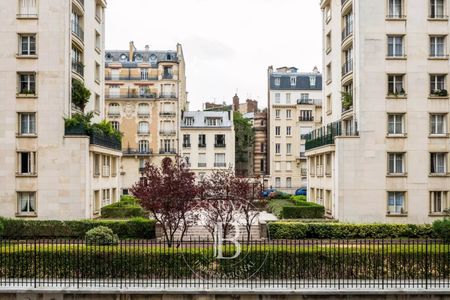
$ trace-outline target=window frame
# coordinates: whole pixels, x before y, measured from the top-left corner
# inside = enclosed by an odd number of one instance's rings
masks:
[[[17,191],[16,196],[17,211],[16,215],[19,216],[37,216],[38,209],[37,204],[38,203],[37,198],[37,192],[35,191]],[[27,203],[27,207],[26,211],[23,211],[22,206],[22,200],[21,196],[26,195],[24,194],[28,195]],[[34,207],[33,209],[31,204],[30,206],[30,200],[34,201]],[[30,198],[31,194],[33,199],[30,199],[31,197]],[[32,208],[31,212],[30,208]]]
[[[36,57],[37,55],[37,34],[35,33],[19,33],[18,36],[18,53],[17,55],[21,57]],[[24,51],[24,43],[23,39],[25,38],[29,39],[28,40],[26,44],[28,49],[27,50],[29,51]],[[32,50],[32,45],[34,46],[34,50]],[[31,41],[32,38],[34,38],[34,41]]]
[[[404,113],[388,113],[387,116],[387,136],[390,137],[406,136],[407,133],[406,128],[406,123],[405,118],[406,120],[406,114]],[[400,116],[401,118],[401,133],[397,133],[395,129],[394,132],[390,132],[390,123],[391,123],[389,119],[391,116],[395,117],[395,119]],[[394,119],[393,125],[394,123],[394,130],[397,126],[397,123]]]
[[[387,57],[392,59],[399,58],[404,58],[406,57],[405,44],[405,39],[406,39],[405,35],[390,34],[388,35],[387,36]],[[398,45],[397,39],[399,39],[401,43],[400,47],[400,51],[397,51]],[[392,53],[390,53],[390,48],[391,42],[390,44],[390,39],[392,39]]]
[[[36,112],[19,112],[18,115],[18,135],[21,136],[36,136],[37,134],[37,116]],[[23,123],[22,121],[24,116],[33,116],[35,120],[31,121],[32,118],[28,118],[27,126],[28,128],[27,132],[23,132]],[[31,123],[32,124],[34,125],[32,127]]]
[[[388,176],[404,176],[407,174],[406,165],[407,167],[406,157],[406,153],[404,152],[388,152],[387,155],[387,172]],[[401,158],[401,167],[400,165],[401,170],[398,170],[398,158]],[[391,157],[393,157],[393,169],[391,169]]]
[[[402,216],[403,215],[407,215],[407,192],[405,191],[388,191],[387,194],[387,199],[386,203],[387,213],[388,216],[394,216],[398,215]],[[398,205],[397,200],[397,196],[401,194],[402,196],[402,205],[400,206]],[[394,203],[393,205],[390,204],[391,197],[391,194],[394,194]],[[394,211],[390,211],[390,207],[393,206],[394,207]],[[399,208],[401,209],[397,209],[397,207]]]

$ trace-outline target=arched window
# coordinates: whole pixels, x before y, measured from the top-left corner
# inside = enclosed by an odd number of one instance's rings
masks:
[[[113,128],[117,131],[120,131],[120,123],[117,121],[112,121],[111,124]]]
[[[113,58],[111,53],[107,53],[105,56],[106,63],[107,62],[112,62]]]
[[[121,115],[120,114],[120,105],[117,103],[110,103],[108,107],[108,115],[117,116]]]
[[[138,53],[139,54],[135,54],[134,60],[137,62],[141,62],[143,61],[143,57],[142,55]]]
[[[139,121],[138,132],[140,134],[148,134],[149,132],[149,123],[144,121],[140,122]]]
[[[119,59],[121,63],[122,62],[127,62],[128,60],[128,56],[125,54],[121,54]]]
[[[138,115],[141,116],[148,116],[150,111],[149,108],[149,104],[145,103],[140,103],[138,106]]]
[[[146,140],[140,140],[138,143],[139,148],[139,152],[142,153],[148,153],[149,151],[149,142]]]

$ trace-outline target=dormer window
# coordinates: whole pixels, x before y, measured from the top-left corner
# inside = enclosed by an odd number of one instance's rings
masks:
[[[166,57],[168,59],[166,60],[171,60],[172,58],[171,54],[169,52]]]
[[[310,86],[312,87],[316,85],[316,76],[311,76],[309,77],[310,81]]]
[[[291,86],[296,86],[296,77],[290,77],[290,82]]]
[[[276,86],[280,86],[281,78],[280,77],[276,77],[275,80],[275,84]]]
[[[127,62],[128,60],[128,56],[125,54],[121,54],[119,59],[121,63],[122,62]]]
[[[223,122],[223,119],[221,118],[205,118],[206,124],[209,126],[221,126]]]
[[[190,117],[186,117],[184,120],[184,125],[188,126],[192,126],[194,123],[194,118]]]
[[[109,62],[113,61],[113,57],[112,57],[111,53],[107,53],[105,56],[105,60],[108,62]]]
[[[134,60],[137,62],[142,62],[143,60],[143,56],[140,54],[136,54]]]

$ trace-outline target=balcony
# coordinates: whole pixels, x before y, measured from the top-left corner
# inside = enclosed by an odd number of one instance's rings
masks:
[[[345,40],[353,34],[353,25],[349,25],[345,26],[342,32],[342,42],[343,44]]]
[[[108,81],[145,81],[158,80],[158,77],[152,76],[154,77],[148,76],[130,76],[132,75],[124,76],[113,76],[107,75],[109,76],[105,76],[105,80]]]
[[[161,94],[160,94],[159,98],[175,99],[177,98],[176,95],[176,93],[163,93]]]
[[[167,130],[163,129],[165,130],[160,130],[159,133],[161,135],[169,136],[174,135],[176,134],[176,130],[170,129],[172,130]]]
[[[168,80],[173,79],[173,75],[171,74],[165,73],[162,75],[162,79],[170,79]]]
[[[342,7],[346,6],[347,3],[353,1],[351,0],[341,0],[341,7],[344,8]]]
[[[174,112],[161,112],[160,111],[159,116],[164,117],[175,117],[176,115],[176,113]]]
[[[224,168],[226,167],[226,163],[221,163],[223,162],[218,163],[220,162],[215,162],[214,165],[214,167],[219,168]]]
[[[148,156],[152,154],[153,153],[152,149],[142,149],[128,148],[123,151],[123,156]]]
[[[126,91],[124,92],[116,93],[112,93],[110,92],[106,93],[105,98],[110,99],[156,99],[157,97],[156,93],[152,93],[148,92],[144,93],[139,93],[135,91]]]
[[[219,143],[218,145],[217,143],[213,146],[216,148],[225,148],[226,146],[226,144]]]
[[[80,25],[80,24],[77,23],[72,21],[71,28],[72,33],[83,43],[84,41],[84,32]]]
[[[309,99],[299,99],[297,100],[297,104],[302,105],[314,105],[321,106],[322,104],[322,100],[320,99],[311,99],[307,98]]]
[[[159,154],[176,154],[176,151],[173,149],[160,149],[159,152]]]
[[[84,7],[84,0],[73,0],[77,2],[82,6],[80,7]]]
[[[140,117],[149,117],[150,115],[150,113],[148,112],[139,112],[139,110],[137,114],[139,118]]]
[[[69,126],[71,127],[65,126],[65,135],[70,136],[89,136],[90,144],[104,147],[116,150],[121,150],[121,141],[114,136],[101,133],[100,132],[92,131],[88,133],[84,127],[80,126]]]
[[[342,77],[344,77],[349,74],[353,71],[353,61],[354,60],[350,59],[344,63],[342,67]]]
[[[149,135],[150,133],[150,131],[148,130],[138,130],[137,133],[139,135]]]
[[[82,62],[72,61],[72,71],[79,75],[79,76],[84,77],[84,66]]]
[[[200,148],[206,148],[206,143],[199,143],[198,146]]]
[[[309,122],[314,121],[314,117],[312,116],[299,116],[299,121],[302,122],[300,121]]]
[[[190,148],[191,146],[191,144],[189,143],[183,143],[182,147],[183,145],[183,148]]]
[[[338,122],[331,123],[318,129],[317,129],[306,135],[306,142],[305,146],[306,150],[311,150],[320,147],[328,145],[333,145],[334,143],[335,137],[344,136],[359,136],[359,133],[357,124],[355,121],[353,128],[345,130],[344,126],[342,121],[336,121]]]

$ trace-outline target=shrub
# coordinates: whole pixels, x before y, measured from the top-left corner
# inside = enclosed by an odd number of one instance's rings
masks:
[[[433,231],[435,234],[437,236],[445,240],[446,241],[450,241],[450,218],[446,218],[442,220],[437,220],[433,222],[432,227]]]
[[[142,217],[149,216],[138,203],[134,197],[130,196],[122,196],[121,200],[118,202],[102,207],[101,214],[102,218],[114,218],[118,219],[121,218]]]
[[[4,229],[3,220],[4,219],[0,218],[0,237],[1,239]]]
[[[390,238],[432,238],[436,236],[433,231],[432,227],[428,225],[398,224],[354,224],[332,223],[314,223],[286,222],[272,222],[267,225],[271,239],[299,239],[303,238],[326,239],[358,239],[373,238],[377,239]]]
[[[293,201],[281,199],[273,199],[269,201],[268,206],[269,211],[275,215],[280,218],[282,217],[282,210],[284,206],[291,206]]]
[[[49,221],[45,220],[39,221],[34,221],[15,219],[3,219],[4,231],[4,237],[10,239],[37,238],[84,238],[86,232],[98,226],[104,226],[110,228],[121,238],[127,238],[150,239],[155,238],[155,220],[140,218],[135,218],[125,221],[101,220],[62,221]]]
[[[104,226],[99,226],[88,231],[85,236],[86,242],[86,244],[91,245],[117,245],[119,241],[117,234],[113,234],[115,233],[109,228]]]
[[[282,208],[281,216],[285,219],[306,219],[323,218],[325,212],[325,208],[323,206],[308,202],[298,203],[297,206],[286,206]]]
[[[269,199],[291,199],[291,195],[290,194],[278,191],[276,191],[269,194]]]
[[[302,195],[293,195],[291,196],[291,200],[293,200],[295,202],[306,202],[307,200],[306,196]]]

